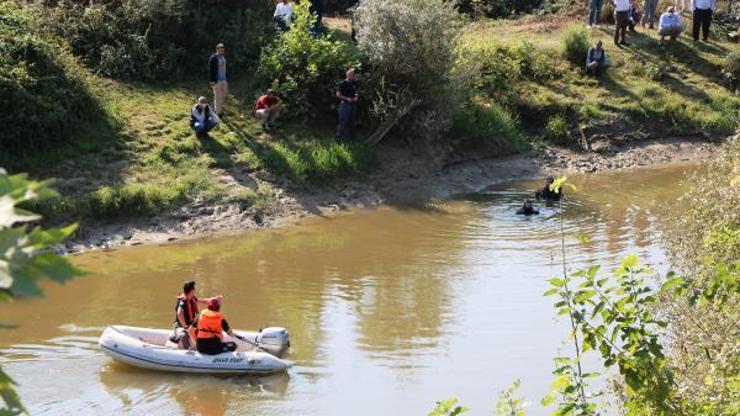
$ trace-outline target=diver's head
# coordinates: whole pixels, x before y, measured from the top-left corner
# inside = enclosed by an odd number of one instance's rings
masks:
[[[524,202],[524,207],[527,208],[532,208],[533,206],[533,201],[529,199]]]
[[[554,177],[550,176],[548,176],[545,180],[546,185],[550,185],[554,183]]]

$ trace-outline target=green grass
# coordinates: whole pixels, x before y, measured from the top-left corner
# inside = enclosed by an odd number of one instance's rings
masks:
[[[640,129],[656,137],[667,137],[672,134],[692,134],[698,130],[720,137],[734,132],[740,119],[740,97],[734,94],[721,69],[728,54],[738,53],[740,48],[737,44],[715,40],[708,44],[694,45],[685,32],[676,42],[661,43],[655,32],[647,30],[627,34],[631,48],[615,48],[611,42],[612,30],[603,28],[587,31],[588,42],[592,44],[599,38],[603,41],[611,66],[600,82],[583,74],[581,66],[586,57],[568,56],[576,37],[571,20],[550,16],[539,18],[529,16],[518,20],[471,23],[463,39],[464,45],[479,51],[490,51],[503,48],[514,50],[525,42],[533,44],[536,50],[529,53],[549,58],[549,64],[555,67],[556,76],[520,77],[506,85],[507,96],[502,101],[501,92],[482,89],[477,93],[485,99],[492,99],[505,103],[509,112],[518,119],[528,141],[542,137],[561,144],[562,123],[556,116],[566,120],[566,130],[575,128],[577,124],[585,129],[616,136],[625,131]]]
[[[85,186],[63,189],[65,197],[43,202],[37,207],[45,216],[55,218],[111,218],[155,214],[170,211],[190,201],[205,200],[213,203],[237,201],[263,209],[269,207],[274,199],[268,182],[253,179],[250,174],[261,171],[286,177],[304,185],[319,186],[347,176],[360,176],[368,170],[375,158],[372,149],[356,143],[346,144],[337,143],[328,128],[310,128],[293,122],[279,123],[271,134],[264,133],[248,112],[254,96],[243,91],[236,90],[228,102],[226,118],[206,139],[197,139],[189,128],[189,114],[192,104],[199,95],[211,96],[207,88],[198,88],[199,82],[184,82],[170,85],[130,84],[98,79],[101,86],[97,92],[119,129],[105,137],[98,135],[93,126],[84,126],[77,141],[50,154],[38,154],[22,162],[36,177],[85,178]]]
[[[99,104],[103,117],[80,125],[76,141],[43,154],[37,153],[18,160],[2,160],[13,170],[28,170],[36,177],[57,177],[65,197],[41,203],[40,211],[54,218],[111,218],[167,212],[191,201],[236,202],[266,210],[275,200],[271,182],[280,177],[309,188],[321,186],[342,178],[360,177],[372,167],[376,150],[356,143],[337,143],[332,136],[335,119],[321,119],[303,123],[278,119],[277,127],[270,135],[263,132],[248,113],[258,89],[251,77],[234,80],[225,120],[205,140],[198,140],[189,128],[189,110],[198,95],[212,96],[201,79],[168,84],[122,83],[86,74],[86,80]],[[579,65],[569,62],[564,54],[565,29],[573,22],[566,18],[549,16],[511,20],[472,22],[467,27],[462,41],[474,60],[487,68],[476,88],[473,101],[456,112],[450,138],[456,146],[475,150],[487,146],[507,151],[525,148],[529,142],[542,139],[570,146],[575,127],[608,135],[638,129],[656,135],[702,132],[717,136],[732,133],[738,126],[739,97],[731,93],[720,70],[726,56],[738,52],[738,45],[720,41],[694,47],[684,34],[677,43],[661,44],[653,31],[627,35],[634,47],[619,49],[610,45],[611,30],[599,29],[586,32],[589,42],[603,39],[611,66],[600,82],[584,75]],[[348,27],[343,19],[332,19],[335,34],[348,42]]]

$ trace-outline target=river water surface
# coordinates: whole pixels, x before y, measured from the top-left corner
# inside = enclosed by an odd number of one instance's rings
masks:
[[[529,400],[528,415],[547,414],[538,401],[548,392],[554,356],[571,351],[562,343],[568,333],[565,320],[556,321],[551,299],[543,298],[548,278],[560,273],[560,236],[556,208],[543,208],[539,216],[525,218],[513,214],[519,204],[540,184],[538,180],[500,185],[479,193],[413,207],[386,207],[328,218],[312,218],[292,227],[171,245],[129,248],[111,252],[96,252],[71,258],[91,274],[64,286],[46,285],[47,297],[0,306],[0,322],[17,324],[17,328],[0,332],[0,361],[20,385],[19,392],[32,414],[259,415],[425,415],[436,401],[454,396],[473,409],[471,415],[492,415],[498,391],[522,378],[521,394]],[[286,358],[294,364],[287,374],[263,378],[195,376],[142,371],[114,363],[100,352],[95,341],[105,326],[112,324],[158,327],[171,327],[174,300],[184,279],[196,278],[200,296],[224,294],[224,311],[233,327],[251,329],[272,324],[289,328],[294,346]],[[596,263],[611,271],[623,255],[634,253],[661,270],[664,256],[659,244],[660,214],[675,209],[679,181],[690,166],[673,166],[570,178],[578,188],[564,202],[566,242],[571,268]],[[579,242],[578,235],[589,235],[589,243]]]

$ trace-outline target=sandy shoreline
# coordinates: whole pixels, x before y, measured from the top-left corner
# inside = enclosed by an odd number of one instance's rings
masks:
[[[710,158],[721,149],[722,144],[700,138],[644,141],[615,147],[612,143],[600,146],[597,142],[588,153],[549,147],[534,149],[526,153],[502,158],[488,157],[484,155],[452,155],[450,151],[423,152],[404,148],[385,149],[379,156],[379,165],[366,178],[345,181],[317,189],[298,187],[288,181],[272,181],[276,203],[269,210],[261,211],[235,203],[214,205],[203,203],[191,203],[173,212],[155,217],[134,219],[127,221],[86,223],[78,232],[75,237],[58,248],[58,252],[68,254],[146,244],[157,244],[287,225],[309,216],[332,216],[351,209],[448,197],[454,194],[477,191],[487,186],[519,179],[527,179],[572,172],[600,172],[677,162],[696,161]]]

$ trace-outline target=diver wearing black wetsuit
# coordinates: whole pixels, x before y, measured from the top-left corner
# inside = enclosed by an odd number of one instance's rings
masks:
[[[527,216],[540,214],[538,210],[534,209],[532,200],[526,200],[521,208],[515,212],[518,215],[523,215]]]
[[[545,186],[542,188],[535,192],[535,198],[539,201],[554,202],[559,201],[562,197],[562,188],[557,192],[551,191],[550,187],[554,182],[554,177],[547,177],[545,181]]]

